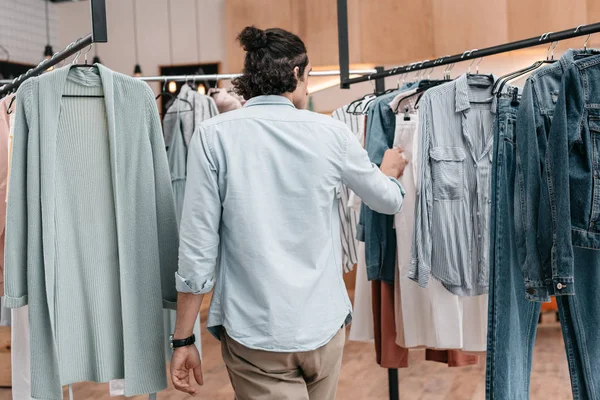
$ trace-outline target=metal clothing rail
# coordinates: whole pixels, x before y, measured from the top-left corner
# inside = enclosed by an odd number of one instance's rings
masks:
[[[104,43],[108,41],[107,32],[106,11],[105,0],[91,0],[90,7],[92,30],[90,34],[78,39],[70,44],[63,50],[54,54],[51,58],[42,61],[35,67],[23,74],[0,87],[0,97],[1,97],[17,89],[23,82],[32,77],[39,75],[50,68],[56,65],[60,62],[75,54],[93,43]]]
[[[154,76],[141,77],[137,78],[143,81],[150,82],[157,81],[155,82],[174,81],[179,82],[217,80],[215,81],[226,80],[231,80],[243,75],[239,73],[237,74],[215,74],[193,75]],[[342,71],[336,70],[327,70],[325,71],[310,71],[309,76],[323,77],[328,76],[340,76]],[[349,75],[368,75],[377,73],[377,69],[361,69],[359,70],[350,70]]]

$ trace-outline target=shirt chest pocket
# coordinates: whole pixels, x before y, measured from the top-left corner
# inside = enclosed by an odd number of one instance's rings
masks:
[[[432,176],[432,188],[434,200],[453,201],[462,200],[464,191],[464,173],[466,155],[463,149],[458,147],[435,147],[430,150],[430,157]]]

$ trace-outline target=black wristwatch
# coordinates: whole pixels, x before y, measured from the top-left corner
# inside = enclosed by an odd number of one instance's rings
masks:
[[[195,342],[195,336],[193,333],[190,337],[183,339],[179,339],[175,340],[172,334],[169,337],[170,347],[173,351],[176,348],[188,346],[193,345]]]

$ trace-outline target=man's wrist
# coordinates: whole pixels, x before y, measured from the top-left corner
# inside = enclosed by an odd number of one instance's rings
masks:
[[[172,350],[174,350],[178,348],[190,346],[194,344],[195,342],[195,336],[193,333],[191,336],[180,339],[174,338],[174,334],[170,336],[170,346]]]

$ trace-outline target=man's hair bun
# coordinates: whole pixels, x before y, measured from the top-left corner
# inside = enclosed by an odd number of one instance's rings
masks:
[[[266,47],[268,43],[267,35],[265,31],[260,29],[253,26],[246,27],[239,35],[238,39],[242,46],[244,50],[248,52],[252,52]]]

